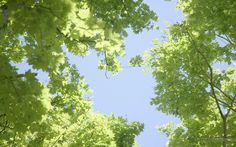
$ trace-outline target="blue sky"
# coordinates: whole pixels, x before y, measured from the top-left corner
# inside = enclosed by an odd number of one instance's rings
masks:
[[[98,59],[95,53],[91,53],[91,55],[82,59],[71,55],[70,60],[78,65],[79,71],[85,76],[86,80],[90,87],[94,92],[92,96],[94,103],[93,107],[94,111],[103,113],[108,115],[112,113],[118,116],[124,116],[130,121],[138,121],[145,124],[145,130],[137,139],[138,144],[142,147],[165,147],[167,140],[166,136],[157,131],[156,127],[171,121],[174,122],[179,122],[178,119],[164,114],[155,110],[155,107],[150,105],[151,98],[154,97],[154,90],[155,82],[151,74],[145,73],[143,68],[126,68],[116,76],[111,76],[107,79],[104,71],[97,70]],[[129,37],[125,39],[126,53],[127,53],[125,57],[121,59],[123,66],[128,66],[128,62],[130,58],[143,53],[147,49],[152,47],[152,40],[155,38],[160,38],[163,34],[162,30],[166,28],[166,23],[173,23],[181,20],[182,17],[181,12],[176,11],[175,7],[176,5],[176,1],[169,2],[162,0],[144,0],[150,7],[153,10],[159,15],[159,21],[158,25],[160,29],[159,31],[145,31],[137,35],[136,35],[129,31]]]

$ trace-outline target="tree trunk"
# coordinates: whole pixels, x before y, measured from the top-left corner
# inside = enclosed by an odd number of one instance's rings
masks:
[[[227,117],[224,117],[223,120],[223,147],[227,147]]]

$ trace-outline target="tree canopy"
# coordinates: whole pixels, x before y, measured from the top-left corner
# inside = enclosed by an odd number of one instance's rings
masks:
[[[113,73],[114,74],[121,70],[121,66],[116,57],[125,55],[123,39],[127,36],[126,28],[131,28],[135,33],[139,33],[144,29],[151,29],[157,17],[142,0],[112,0],[59,0],[55,1],[35,0],[0,0],[0,82],[0,146],[61,146],[102,147],[109,146],[126,147],[133,146],[135,137],[143,130],[143,124],[136,122],[129,123],[125,118],[111,116],[107,116],[93,112],[91,108],[91,100],[85,97],[89,90],[88,85],[85,83],[84,78],[77,69],[76,65],[72,65],[67,55],[68,52],[81,57],[88,55],[89,51],[95,50],[100,58],[99,68]],[[24,73],[19,73],[19,63],[25,63],[30,69]],[[43,73],[49,77],[47,82],[40,81],[40,75]]]
[[[236,52],[236,36],[235,32],[236,24],[236,1],[232,0],[228,0],[224,1],[218,0],[213,1],[209,0],[178,0],[178,8],[184,12],[184,21],[171,25],[168,29],[165,37],[161,40],[153,40],[155,47],[147,51],[144,57],[156,80],[156,85],[155,89],[156,97],[152,99],[152,104],[156,105],[157,109],[165,113],[174,115],[180,118],[182,123],[176,126],[169,124],[163,127],[159,129],[169,135],[169,141],[168,146],[174,146],[178,147],[187,146],[236,146],[235,136],[236,137],[235,123],[236,121],[236,105],[235,101],[236,97],[236,70],[235,66]]]
[[[0,146],[41,146],[108,147],[129,147],[136,146],[135,137],[143,131],[144,124],[137,122],[130,122],[125,118],[112,115],[109,116],[94,112],[91,106],[92,102],[87,95],[90,91],[89,87],[86,83],[84,76],[79,73],[77,66],[72,64],[67,54],[71,54],[81,57],[87,56],[91,51],[95,51],[99,58],[98,68],[114,74],[118,73],[122,68],[118,58],[125,55],[124,39],[128,34],[126,30],[130,27],[134,33],[140,33],[145,29],[149,30],[153,28],[158,18],[142,0],[59,0],[55,1],[37,0],[0,0],[0,117]],[[156,81],[155,96],[151,102],[159,111],[179,117],[182,124],[176,125],[170,123],[158,129],[169,137],[168,146],[174,147],[205,146],[217,146],[230,147],[236,146],[236,100],[236,31],[236,0],[178,0],[178,8],[184,13],[184,20],[169,26],[164,37],[153,41],[154,47],[146,51],[143,57],[137,56],[129,61],[134,66],[140,66],[145,65],[152,73]],[[19,64],[24,64],[30,69],[22,73]],[[48,77],[46,82],[41,80],[42,73]]]

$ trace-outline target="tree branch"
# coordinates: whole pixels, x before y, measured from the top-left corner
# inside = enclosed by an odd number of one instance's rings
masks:
[[[73,42],[82,43],[86,45],[88,47],[89,47],[88,44],[92,44],[96,43],[94,40],[88,37],[84,37],[79,39],[76,39],[71,37],[67,34],[64,34],[58,27],[56,28],[58,33],[65,38],[69,40],[72,40]]]
[[[235,110],[232,105],[230,105],[223,101],[217,98],[219,102],[223,104],[229,108],[231,110],[235,112],[236,112],[236,108]],[[210,82],[199,75],[198,76],[199,78],[204,81],[210,85]],[[234,98],[230,100],[235,100],[235,98]],[[210,96],[213,98],[215,97]],[[234,101],[233,104],[235,103]],[[213,86],[214,86],[214,85],[213,84]]]
[[[220,107],[219,101],[216,95],[215,90],[213,84],[213,71],[212,67],[204,54],[199,50],[195,41],[192,36],[187,29],[186,27],[186,32],[188,36],[189,40],[193,45],[196,51],[200,54],[207,65],[210,73],[210,82],[209,82],[213,96],[214,99],[217,107],[222,119],[224,118],[224,115]]]
[[[235,44],[226,34],[225,37],[219,34],[216,34],[216,36],[226,41],[230,44],[234,46],[235,46]]]
[[[105,50],[104,52],[105,61],[106,65],[105,76],[108,80],[109,78],[107,74],[107,68],[108,64],[106,52]]]
[[[210,86],[213,99],[214,99],[219,112],[222,119],[223,137],[223,141],[222,143],[223,147],[227,147],[227,134],[228,136],[227,129],[227,118],[230,112],[230,110],[235,110],[232,107],[234,100],[235,99],[231,99],[231,97],[226,94],[223,90],[215,85],[213,79],[213,69],[206,57],[198,48],[194,40],[191,35],[187,29],[187,33],[190,39],[190,41],[194,46],[196,51],[200,54],[207,65],[210,73],[210,81],[207,80],[207,81]],[[222,94],[231,100],[232,100],[231,105],[230,107],[227,103],[226,103],[217,98],[217,96],[215,92],[215,88],[219,90]],[[226,114],[224,115],[223,111],[220,106],[220,102],[227,105],[229,109],[228,110]],[[226,40],[230,43],[233,44],[229,38],[225,38],[221,36],[220,37],[225,39]]]

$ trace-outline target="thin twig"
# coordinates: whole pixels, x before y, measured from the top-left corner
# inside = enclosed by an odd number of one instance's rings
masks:
[[[106,65],[105,76],[108,80],[109,78],[107,74],[108,67],[107,69],[108,64],[106,52],[105,50],[104,53],[105,61]]]

